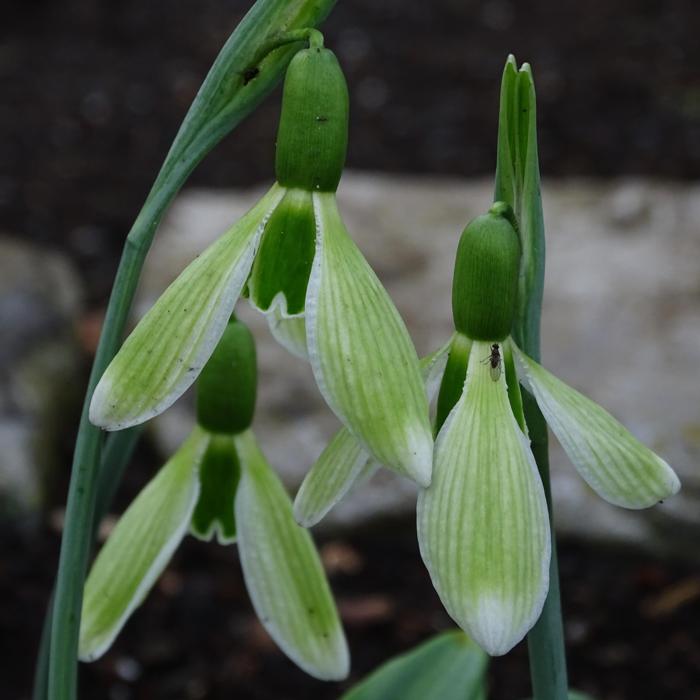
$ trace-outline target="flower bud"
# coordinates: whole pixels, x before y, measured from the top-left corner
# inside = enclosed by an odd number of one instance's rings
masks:
[[[256,398],[257,371],[254,339],[246,325],[232,318],[211,357],[200,374],[197,385],[197,422],[203,428],[212,433],[237,434],[249,428],[252,422]]]
[[[314,47],[297,52],[289,65],[285,78],[281,114],[277,138],[276,157],[276,175],[278,181],[282,186],[333,192],[337,189],[346,157],[349,101],[347,87],[343,73],[333,52],[320,47]]]
[[[515,312],[521,249],[514,216],[510,206],[502,202],[495,202],[487,214],[476,218],[469,223],[462,234],[457,250],[453,281],[452,300],[454,324],[457,330],[473,340],[494,341],[502,340],[510,334]]]

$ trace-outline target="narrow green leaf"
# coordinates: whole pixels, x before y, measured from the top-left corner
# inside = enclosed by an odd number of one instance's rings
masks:
[[[290,499],[281,482],[261,453],[251,432],[247,431],[234,439],[241,462],[242,474],[235,503],[240,558],[248,591],[260,621],[285,654],[307,673],[322,680],[338,680],[346,677],[349,669],[349,654],[343,630],[321,562],[309,532],[294,521]]]
[[[393,659],[383,665],[343,696],[341,700],[486,700],[486,673],[489,657],[461,631],[451,631],[440,634],[412,650]]]
[[[175,454],[141,492],[122,516],[95,560],[85,585],[79,643],[79,658],[84,661],[92,661],[100,657],[109,647],[135,608],[139,606],[156,580],[165,568],[173,553],[186,533],[199,491],[198,466],[208,442],[208,435],[198,427]]]
[[[635,438],[624,426],[600,406],[564,383],[516,348],[515,352],[526,380],[547,422],[583,479],[604,499],[618,506],[636,509],[648,507],[677,492],[681,486],[678,477],[668,464]]]
[[[422,485],[430,483],[432,464],[432,438],[426,394],[421,380],[416,352],[406,328],[393,303],[357,247],[349,237],[338,212],[335,196],[329,193],[313,193],[317,222],[317,250],[307,292],[306,311],[307,341],[311,365],[319,388],[327,403],[340,419],[378,461],[408,475]]]
[[[146,421],[168,408],[195,380],[212,353],[224,330],[248,275],[265,222],[283,195],[283,190],[276,185],[235,225],[189,265],[167,289],[143,318],[125,342],[103,375],[95,390],[90,408],[90,421],[108,430],[118,430]]]
[[[221,544],[228,544],[236,540],[236,526],[234,508],[235,496],[240,478],[240,464],[232,435],[212,434],[200,467],[200,494],[191,521],[191,532],[195,537],[208,541],[216,534],[217,541]]]
[[[476,642],[492,655],[504,654],[520,641],[538,618],[547,592],[550,551],[549,521],[544,493],[528,441],[520,430],[510,409],[504,373],[495,382],[483,358],[489,356],[490,343],[474,341],[471,351],[464,392],[440,431],[436,443],[434,477],[431,486],[418,494],[418,539],[421,553],[435,588],[450,615]]]

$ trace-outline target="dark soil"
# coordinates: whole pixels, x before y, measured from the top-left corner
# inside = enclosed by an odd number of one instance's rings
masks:
[[[352,675],[347,684],[320,683],[302,673],[278,651],[256,621],[244,587],[235,547],[222,547],[188,539],[146,602],[134,615],[110,652],[98,662],[82,666],[82,697],[92,700],[162,700],[237,698],[244,700],[335,700],[344,689],[392,655],[406,649],[450,625],[420,561],[412,522],[368,534],[323,541],[321,546],[348,635],[353,661]],[[654,562],[640,556],[565,543],[561,549],[562,584],[571,684],[601,700],[699,700],[700,692],[700,579],[692,566]],[[3,532],[0,566],[0,624],[2,628],[3,698],[14,700],[28,698],[31,670],[41,619],[57,556],[58,538],[53,532],[24,543],[11,533]],[[491,700],[514,700],[527,697],[529,688],[526,648],[522,643],[514,652],[493,662],[490,673]]]

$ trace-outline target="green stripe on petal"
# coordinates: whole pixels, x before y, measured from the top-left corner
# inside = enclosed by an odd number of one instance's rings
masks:
[[[316,253],[307,291],[306,306],[307,343],[311,365],[319,388],[330,408],[378,461],[408,475],[424,486],[430,483],[432,464],[432,440],[426,395],[420,375],[417,356],[406,328],[393,303],[357,247],[348,235],[338,212],[334,193],[313,193],[317,223]]]
[[[271,333],[277,342],[293,355],[304,360],[308,360],[308,356],[306,342],[306,331],[305,320],[303,316],[285,317],[280,309],[279,305],[274,305],[270,311],[265,314],[266,319]]]
[[[331,440],[306,476],[297,493],[294,503],[294,514],[298,523],[306,527],[311,527],[320,521],[353,487],[373,474],[380,465],[372,459],[362,445],[346,428],[342,428]],[[444,369],[450,344],[448,343],[435,352],[420,360],[420,367],[429,398],[433,396],[439,387],[441,374]]]
[[[551,550],[548,513],[543,489],[527,439],[519,429],[510,408],[504,373],[494,382],[488,364],[482,362],[490,353],[489,342],[474,342],[470,356],[464,392],[445,422],[437,438],[433,481],[430,487],[420,492],[418,500],[418,539],[421,553],[435,588],[450,615],[476,642],[492,655],[503,655],[522,639],[538,618],[548,590],[548,569]]]
[[[604,499],[615,505],[633,509],[646,508],[677,492],[680,487],[679,479],[668,464],[635,438],[624,426],[600,406],[561,381],[513,345],[527,385],[533,394],[548,424],[583,479]]]
[[[92,423],[108,430],[118,430],[144,422],[165,410],[192,384],[213,351],[224,330],[250,270],[265,222],[284,194],[284,189],[275,184],[268,193],[238,222],[189,265],[165,291],[132,332],[106,370],[95,390],[90,407],[90,419]]]
[[[233,543],[236,538],[236,526],[234,510],[235,496],[240,478],[240,466],[233,435],[212,434],[200,467],[200,491],[198,500],[191,519],[191,535],[209,542],[215,534],[218,542],[223,545]]]
[[[242,474],[235,504],[239,552],[244,575],[249,594],[261,623],[287,656],[310,675],[323,680],[338,680],[346,677],[349,670],[349,653],[343,630],[321,562],[309,532],[294,521],[290,499],[282,484],[261,453],[251,432],[247,431],[235,438],[242,468]]]
[[[187,531],[199,492],[198,467],[210,437],[205,431],[197,427],[173,456],[139,494],[122,516],[95,560],[85,584],[79,643],[79,658],[84,661],[92,661],[100,657],[109,647],[135,608],[139,606],[165,567]]]

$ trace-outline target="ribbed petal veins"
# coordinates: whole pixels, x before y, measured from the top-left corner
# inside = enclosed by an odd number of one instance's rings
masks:
[[[175,454],[140,493],[121,518],[97,557],[86,581],[80,628],[79,655],[82,661],[96,660],[107,650],[135,608],[141,603],[156,580],[162,572],[188,529],[199,491],[198,467],[209,440],[207,432],[197,428]]]
[[[167,289],[143,318],[125,342],[103,375],[95,390],[90,408],[90,422],[109,430],[118,430],[146,421],[168,408],[194,381],[214,349],[223,332],[250,270],[260,236],[267,218],[285,191],[276,184],[244,217],[189,265]]]
[[[319,557],[309,533],[294,521],[290,500],[283,486],[258,449],[252,434],[249,430],[235,438],[242,469],[242,473],[235,504],[239,551],[247,588],[260,621],[282,650],[307,673],[324,680],[338,680],[346,677],[349,669],[349,652],[333,598]]]
[[[341,428],[330,441],[303,481],[294,501],[294,513],[296,521],[304,527],[313,526],[323,518],[349,491],[363,476],[369,476],[379,465],[372,461],[369,454],[362,445],[346,428]]]
[[[371,476],[380,465],[372,459],[359,441],[346,428],[342,428],[330,441],[303,481],[294,501],[294,514],[298,523],[307,527],[312,526],[318,522],[358,483]],[[419,361],[429,400],[433,397],[439,387],[441,377],[445,364],[450,343]]]
[[[435,588],[450,615],[476,642],[492,655],[503,655],[522,639],[538,618],[548,589],[548,569],[551,549],[547,508],[543,489],[528,442],[518,427],[509,405],[504,373],[495,381],[485,360],[490,354],[490,343],[473,342],[464,392],[445,422],[437,438],[433,481],[430,487],[418,495],[418,537],[421,553]]]
[[[356,246],[348,235],[338,212],[334,193],[313,193],[317,225],[316,253],[307,290],[306,305],[307,342],[310,361],[320,390],[331,409],[377,460],[410,476],[423,486],[430,483],[432,460],[432,437],[429,422],[427,399],[420,375],[417,356],[405,326],[390,298]]]
[[[523,376],[547,422],[583,479],[604,499],[618,506],[635,509],[648,507],[677,492],[680,487],[679,479],[668,464],[635,438],[625,427],[600,406],[564,383],[516,348],[515,350]]]

